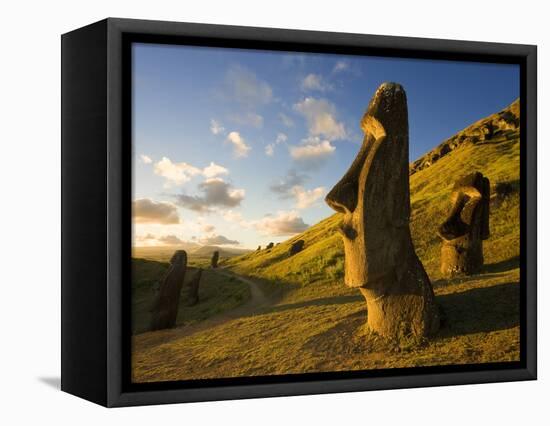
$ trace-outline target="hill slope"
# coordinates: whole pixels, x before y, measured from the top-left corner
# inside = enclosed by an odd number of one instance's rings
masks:
[[[456,179],[474,171],[479,171],[489,178],[491,183],[491,202],[490,225],[491,237],[485,243],[485,263],[501,262],[519,255],[519,130],[509,123],[519,123],[519,101],[515,101],[506,109],[477,122],[447,140],[411,165],[410,187],[411,191],[411,230],[416,251],[432,279],[438,279],[440,240],[436,233],[437,226],[443,221],[450,208],[450,192]],[[341,280],[343,276],[343,243],[336,231],[340,218],[340,214],[335,214],[300,234],[268,250],[262,250],[228,260],[225,264],[241,273],[284,282],[303,285],[327,281]],[[288,254],[291,244],[300,238],[305,241],[304,250],[291,258]],[[444,147],[456,143],[451,150],[434,160],[434,152],[440,152]],[[491,138],[485,133],[488,126],[492,126]],[[473,135],[486,135],[473,141]]]
[[[185,326],[178,329],[140,334],[134,337],[133,379],[138,382],[332,371],[360,370],[384,368],[513,361],[519,358],[519,130],[506,127],[493,129],[490,136],[475,141],[463,139],[454,148],[434,160],[432,151],[411,166],[411,229],[416,250],[432,281],[437,302],[443,309],[446,320],[437,336],[423,345],[393,344],[379,339],[365,330],[366,304],[356,289],[348,289],[343,282],[343,247],[340,235],[335,232],[341,217],[335,214],[275,247],[224,260],[223,265],[237,274],[251,277],[269,296],[270,304],[256,307],[254,312],[204,329]],[[450,279],[443,279],[438,272],[440,243],[435,230],[450,209],[450,191],[456,178],[476,170],[483,172],[491,181],[490,238],[484,243],[485,267],[479,275]],[[486,123],[500,120],[502,112],[469,126],[463,133],[482,132]],[[305,240],[304,250],[293,256],[288,255],[291,243],[299,239]],[[439,148],[454,138],[449,138]]]

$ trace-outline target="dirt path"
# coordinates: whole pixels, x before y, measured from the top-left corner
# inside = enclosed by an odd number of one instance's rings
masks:
[[[270,298],[265,295],[258,283],[251,279],[243,277],[223,269],[211,270],[228,278],[234,278],[248,285],[250,289],[250,299],[241,305],[233,309],[216,315],[192,325],[183,326],[170,329],[142,333],[133,337],[133,341],[134,349],[144,350],[149,349],[158,345],[168,343],[174,340],[191,335],[200,331],[217,326],[228,321],[243,317],[252,315],[275,303],[276,298]]]

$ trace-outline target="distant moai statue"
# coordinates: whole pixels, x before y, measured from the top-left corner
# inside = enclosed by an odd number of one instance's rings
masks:
[[[219,251],[214,251],[211,260],[211,267],[213,268],[217,268],[218,266],[219,255]]]
[[[256,250],[256,251],[260,251],[261,249],[261,245],[259,245]]]
[[[274,247],[274,243],[272,242],[271,242],[266,246],[266,250],[268,250]]]
[[[183,250],[179,250],[175,252],[170,261],[170,266],[164,277],[160,287],[158,296],[152,310],[151,330],[159,330],[174,327],[178,312],[181,290],[184,282],[187,265],[187,253]]]
[[[343,239],[345,256],[345,285],[359,289],[365,298],[368,312],[367,321],[369,329],[386,338],[396,340],[408,336],[419,338],[431,335],[439,330],[440,318],[431,283],[414,249],[409,226],[410,216],[408,111],[405,91],[400,84],[384,83],[376,91],[361,122],[361,127],[365,135],[359,152],[347,172],[324,199],[330,207],[342,214],[342,221],[339,229]]]
[[[188,301],[188,306],[192,306],[198,303],[199,299],[199,286],[203,271],[202,268],[199,268],[193,277],[189,284]]]
[[[441,271],[444,275],[449,276],[464,274],[469,275],[478,272],[484,264],[483,249],[483,241],[489,237],[489,221],[490,187],[489,179],[485,177],[479,172],[474,172],[459,179],[455,182],[451,196],[452,208],[450,214],[437,231],[442,240],[441,257]]]
[[[292,256],[298,253],[303,250],[304,244],[305,244],[304,240],[301,239],[297,241],[293,242],[289,250],[289,255]]]

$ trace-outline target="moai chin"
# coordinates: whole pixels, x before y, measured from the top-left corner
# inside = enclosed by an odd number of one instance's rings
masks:
[[[430,281],[414,250],[409,227],[410,212],[408,138],[408,111],[405,91],[398,83],[384,83],[376,91],[361,122],[361,127],[365,135],[359,153],[344,176],[329,193],[325,200],[330,207],[343,214],[340,230],[343,238],[345,254],[345,285],[359,288],[366,300],[368,312],[367,324],[371,330],[387,338],[396,339],[407,336],[423,337],[435,333],[439,327],[439,313]]]
[[[219,256],[219,251],[214,251],[211,260],[211,267],[213,268],[217,268],[218,264]]]
[[[464,274],[469,275],[479,272],[484,263],[483,252],[483,241],[489,237],[489,218],[490,184],[489,179],[485,177],[479,172],[474,172],[459,179],[455,182],[451,196],[452,208],[448,217],[439,228],[438,233],[442,240],[441,257],[441,272],[446,276],[451,276]]]
[[[153,308],[152,313],[151,330],[157,330],[171,328],[175,326],[178,311],[181,291],[184,282],[187,265],[187,253],[183,250],[179,250],[175,252],[170,261],[170,266],[161,284],[158,297]]]

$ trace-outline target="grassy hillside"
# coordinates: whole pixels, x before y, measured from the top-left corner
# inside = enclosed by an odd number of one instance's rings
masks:
[[[180,301],[180,305],[176,322],[177,326],[190,325],[204,320],[216,315],[235,308],[250,299],[250,290],[247,285],[235,279],[223,277],[209,270],[203,270],[199,287],[199,303],[190,307],[187,297],[188,284],[197,272],[196,268],[188,267]],[[165,263],[141,259],[132,259],[132,330],[133,334],[142,333],[149,329],[151,318],[151,306],[154,301],[161,281],[169,265]]]
[[[137,381],[151,381],[296,373],[507,361],[519,359],[519,130],[512,125],[518,121],[519,110],[515,102],[507,109],[480,121],[447,140],[411,165],[411,230],[416,250],[432,281],[437,302],[444,310],[444,321],[438,336],[419,345],[408,341],[396,343],[384,341],[365,330],[366,304],[357,289],[349,289],[343,284],[344,256],[341,236],[335,232],[341,217],[335,214],[275,247],[224,260],[223,266],[234,273],[252,278],[263,291],[271,303],[257,306],[255,311],[207,327],[191,326],[173,330],[141,334],[134,337],[133,378]],[[481,273],[474,276],[445,279],[439,273],[440,241],[435,231],[450,209],[450,192],[455,179],[474,171],[480,171],[491,180],[490,238],[484,242],[485,266]],[[304,250],[293,256],[288,255],[291,244],[299,238],[305,241]]]
[[[241,255],[250,251],[245,249],[227,248],[221,248],[217,246],[202,246],[195,243],[183,242],[181,245],[133,247],[132,252],[132,257],[136,258],[162,262],[168,262],[176,250],[186,250],[188,257],[188,264],[199,267],[204,267],[209,266],[214,251],[218,251],[220,255],[220,260]]]

